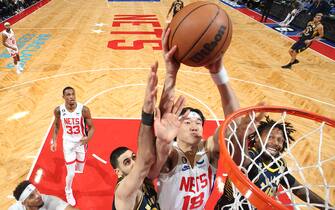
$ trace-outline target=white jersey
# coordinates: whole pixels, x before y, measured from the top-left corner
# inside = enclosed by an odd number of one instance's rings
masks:
[[[204,149],[199,150],[196,154],[195,163],[193,168],[183,152],[175,144],[174,147],[178,153],[178,162],[175,168],[168,173],[161,173],[158,180],[158,201],[162,210],[186,210],[190,209],[195,210],[203,210],[210,195],[214,184],[216,172],[216,168],[210,164],[209,159]]]
[[[66,208],[69,204],[60,199],[60,198],[53,196],[41,194],[42,199],[44,203],[44,205],[38,210],[65,210]],[[16,202],[16,203],[11,206],[10,206],[8,210],[26,210],[25,206],[23,206],[21,202]]]
[[[82,115],[83,104],[77,102],[77,104],[76,109],[72,112],[70,112],[66,109],[65,104],[61,105],[60,106],[60,116],[62,124],[63,130],[63,141],[64,143],[69,142],[80,142],[80,141],[86,134],[85,128],[86,128],[84,119]]]
[[[7,49],[9,52],[11,56],[12,56],[18,53],[18,49],[14,33],[12,29],[10,29],[10,32],[7,32],[5,29],[2,33],[6,35],[7,37],[6,41],[4,42],[8,45],[12,47],[16,48],[16,50],[10,49],[12,48],[7,48]]]
[[[15,47],[17,48],[16,39],[15,40],[15,35],[12,29],[10,29],[10,32],[8,32],[5,30],[3,31],[3,35],[4,33],[7,37],[6,41],[4,42],[10,46]]]

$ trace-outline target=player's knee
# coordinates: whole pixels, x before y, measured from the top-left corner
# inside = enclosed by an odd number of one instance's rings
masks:
[[[75,170],[68,170],[67,175],[69,178],[73,178],[75,175]]]

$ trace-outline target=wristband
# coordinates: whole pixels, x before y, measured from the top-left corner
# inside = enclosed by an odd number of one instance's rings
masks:
[[[152,126],[154,122],[154,115],[155,114],[151,113],[152,114],[146,113],[142,110],[142,114],[141,118],[142,124],[149,126]]]
[[[212,79],[216,85],[220,85],[225,84],[229,81],[229,78],[226,70],[224,66],[222,66],[218,73],[215,73],[211,74]]]

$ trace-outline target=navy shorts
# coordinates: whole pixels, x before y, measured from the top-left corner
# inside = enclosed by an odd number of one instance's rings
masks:
[[[299,53],[307,49],[310,45],[307,46],[305,43],[305,40],[301,40],[301,39],[299,40],[291,46],[291,49],[298,53]]]

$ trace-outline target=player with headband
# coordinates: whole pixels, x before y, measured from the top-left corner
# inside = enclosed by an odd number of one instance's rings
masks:
[[[210,137],[205,141],[203,138],[203,126],[205,122],[205,118],[202,112],[198,109],[190,107],[185,107],[180,114],[182,115],[188,111],[190,112],[184,120],[178,130],[174,143],[166,142],[165,148],[163,143],[156,142],[157,159],[149,174],[151,178],[158,177],[158,201],[161,208],[170,210],[185,209],[199,210],[204,208],[213,188],[219,155],[219,144]],[[168,104],[172,101],[175,96],[175,89],[177,74],[181,64],[172,57],[178,47],[175,46],[168,50],[168,37],[171,29],[167,29],[163,37],[164,55],[166,67],[166,73],[163,92],[161,99],[160,109],[164,114]],[[229,78],[225,69],[222,63],[222,58],[219,58],[216,62],[206,67],[210,72],[213,80],[219,91],[224,112],[226,116],[230,114],[239,108],[239,104],[229,83]]]
[[[77,208],[75,208],[70,205],[59,198],[55,196],[43,194],[40,193],[37,189],[30,181],[26,180],[17,185],[16,189],[14,190],[13,194],[17,202],[11,206],[10,206],[9,210],[80,210]]]

